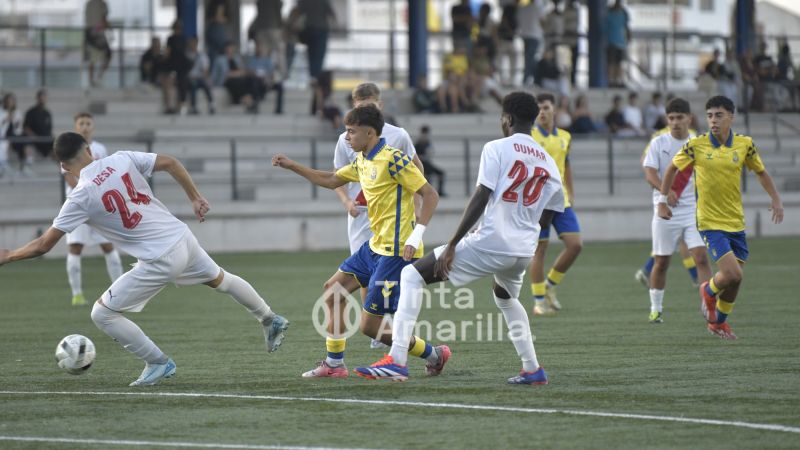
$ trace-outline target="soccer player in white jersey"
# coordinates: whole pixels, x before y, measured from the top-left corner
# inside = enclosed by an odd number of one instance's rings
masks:
[[[346,185],[334,189],[348,214],[348,236],[351,254],[355,254],[372,236],[369,220],[366,213],[367,207],[365,198],[359,182],[351,182]],[[401,151],[410,158],[417,167],[424,173],[422,162],[417,155],[411,138],[406,130],[385,122],[381,135],[388,145]],[[382,109],[381,93],[379,87],[373,83],[361,83],[352,90],[353,107],[357,107],[372,104]],[[346,139],[346,132],[342,132],[339,137],[335,148],[334,161],[334,169],[338,170],[353,163],[357,157],[358,153],[354,151]],[[378,340],[372,339],[371,347],[375,348],[386,347]],[[366,298],[367,288],[361,288],[362,301]],[[389,316],[384,319],[390,321]]]
[[[646,179],[653,189],[654,214],[652,221],[652,250],[654,257],[654,265],[650,275],[649,288],[651,308],[649,318],[650,323],[663,323],[663,303],[666,275],[670,260],[680,241],[685,242],[697,268],[700,279],[708,279],[711,275],[711,269],[705,246],[696,225],[696,205],[692,166],[687,167],[676,177],[667,200],[673,211],[673,220],[663,220],[658,215],[658,206],[662,179],[673,158],[694,135],[689,130],[691,118],[690,105],[685,99],[675,98],[667,104],[666,109],[669,132],[655,137],[650,143],[643,162]]]
[[[68,280],[72,293],[72,306],[88,305],[82,289],[82,266],[81,255],[85,245],[98,244],[104,253],[107,270],[112,282],[122,275],[123,269],[120,255],[111,242],[86,224],[80,226],[66,236],[66,240],[68,247],[68,254],[66,260],[66,265]],[[87,112],[80,112],[74,116],[74,131],[82,135],[89,145],[94,160],[105,158],[108,154],[105,146],[93,139],[95,128],[93,116]],[[78,178],[62,170],[66,184],[66,194],[69,195],[78,182]]]
[[[248,282],[221,269],[200,246],[186,224],[178,220],[152,193],[146,179],[154,171],[167,171],[185,191],[199,220],[204,221],[209,205],[196,188],[189,174],[180,162],[169,156],[138,152],[120,151],[109,157],[95,161],[87,143],[80,134],[68,132],[59,135],[54,144],[55,154],[63,169],[79,178],[77,185],[66,200],[53,224],[42,236],[15,250],[0,249],[0,266],[9,262],[37,257],[50,251],[65,233],[74,231],[81,224],[88,223],[122,250],[138,259],[136,266],[113,282],[93,306],[91,317],[96,326],[146,363],[140,377],[131,386],[153,385],[176,374],[176,365],[136,324],[122,314],[141,311],[151,298],[168,284],[186,285],[203,284],[230,295],[250,312],[263,326],[267,349],[271,353],[281,344],[289,321],[275,314]]]
[[[526,268],[535,252],[541,227],[540,220],[548,226],[554,212],[564,211],[564,195],[559,171],[554,160],[529,134],[538,113],[536,99],[528,93],[514,91],[503,99],[501,124],[505,138],[489,142],[484,147],[479,168],[477,188],[466,208],[456,232],[448,244],[437,248],[412,265],[405,266],[401,274],[400,302],[394,318],[393,341],[390,353],[370,367],[359,367],[355,371],[364,378],[404,381],[408,378],[407,360],[410,338],[422,304],[423,286],[448,279],[457,287],[487,276],[494,276],[493,290],[495,303],[503,313],[511,339],[524,365],[519,375],[508,379],[509,384],[547,384],[548,379],[536,356],[526,308],[518,300]],[[476,231],[467,235],[482,215],[482,220]]]

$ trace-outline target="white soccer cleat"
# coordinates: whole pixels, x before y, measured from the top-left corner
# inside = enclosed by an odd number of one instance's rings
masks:
[[[383,343],[379,340],[373,339],[371,339],[370,348],[375,349],[387,349],[391,347]]]
[[[649,279],[645,273],[643,269],[639,269],[635,274],[635,279],[641,283],[644,286],[649,289],[650,285]]]
[[[270,353],[274,352],[282,343],[284,339],[286,331],[291,323],[283,317],[277,314],[268,319],[261,323],[263,324],[265,339],[267,351]]]
[[[147,363],[139,378],[130,384],[129,386],[148,386],[158,384],[163,379],[172,377],[176,372],[176,363],[170,358],[165,364],[153,364]]]
[[[559,311],[563,308],[562,307],[556,296],[556,288],[548,286],[545,293],[545,300],[552,310]]]

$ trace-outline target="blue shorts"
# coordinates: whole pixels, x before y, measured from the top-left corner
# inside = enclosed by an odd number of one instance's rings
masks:
[[[728,253],[733,252],[734,256],[741,262],[745,262],[749,255],[746,239],[744,231],[736,232],[731,232],[715,230],[705,230],[700,232],[712,258],[715,262]]]
[[[400,275],[403,268],[417,260],[405,261],[402,257],[380,255],[372,251],[369,242],[365,242],[359,249],[342,263],[339,268],[341,272],[353,275],[362,287],[367,287],[367,295],[364,301],[363,310],[371,314],[381,316],[387,313],[392,314],[396,312],[399,299]]]
[[[576,234],[580,233],[580,228],[577,217],[572,207],[566,207],[564,212],[558,213],[559,212],[554,213],[551,225],[554,227],[559,237],[563,234],[569,233],[570,234]],[[540,230],[539,240],[545,240],[549,239],[550,233],[550,227],[547,227]]]

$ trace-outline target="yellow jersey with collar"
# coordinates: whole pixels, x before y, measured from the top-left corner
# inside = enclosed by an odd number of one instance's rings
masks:
[[[336,175],[343,180],[360,183],[367,205],[367,214],[373,235],[369,242],[370,248],[377,254],[385,256],[402,256],[404,246],[415,225],[414,194],[427,183],[422,173],[409,157],[401,151],[386,144],[382,137],[376,146],[370,150],[359,153],[352,163],[337,170]],[[419,258],[425,254],[421,243],[413,258]]]
[[[565,130],[555,127],[551,133],[546,130],[538,124],[535,124],[532,129],[531,134],[533,138],[554,160],[561,176],[561,180],[566,180],[565,175],[566,166],[569,154],[571,141],[571,134]],[[566,182],[563,183],[564,203],[565,208],[571,207]]]
[[[731,130],[728,139],[722,144],[709,132],[689,140],[673,159],[673,163],[678,169],[682,170],[690,165],[694,166],[697,207],[696,215],[698,231],[715,230],[731,232],[737,232],[745,230],[744,214],[741,196],[741,185],[742,168],[746,167],[757,173],[763,172],[765,168],[751,137],[736,134]]]

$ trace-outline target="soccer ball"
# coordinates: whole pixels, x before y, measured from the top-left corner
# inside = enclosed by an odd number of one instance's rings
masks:
[[[67,372],[74,375],[79,375],[88,371],[92,364],[95,358],[95,347],[92,341],[83,335],[75,334],[64,337],[59,343],[55,352],[55,356],[58,366]]]

